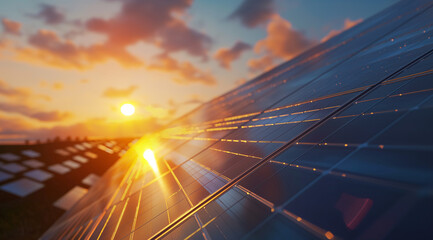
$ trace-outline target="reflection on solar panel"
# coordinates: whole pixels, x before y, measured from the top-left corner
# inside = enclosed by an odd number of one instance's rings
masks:
[[[429,1],[403,1],[351,29],[311,49],[292,60],[205,104],[174,122],[163,131],[141,139],[95,184],[89,192],[43,235],[41,239],[140,239],[151,238],[188,239],[256,238],[329,239],[392,239],[433,238],[433,198],[432,129],[433,115],[433,3]],[[142,155],[151,148],[156,156],[156,164]]]

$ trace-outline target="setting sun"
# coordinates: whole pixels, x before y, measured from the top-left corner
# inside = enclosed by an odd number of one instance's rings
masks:
[[[121,108],[121,112],[126,116],[131,116],[135,111],[135,107],[131,104],[127,103],[129,104],[123,104]]]

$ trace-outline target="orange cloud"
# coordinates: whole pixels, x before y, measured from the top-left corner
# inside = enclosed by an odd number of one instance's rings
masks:
[[[364,19],[352,20],[348,18],[344,20],[344,25],[342,29],[336,30],[331,30],[326,36],[321,39],[321,42],[324,42],[335,36],[344,31],[362,22],[363,20]]]
[[[292,58],[306,49],[306,48],[311,47],[314,42],[306,37],[302,32],[293,29],[292,24],[288,21],[282,18],[278,15],[273,15],[271,22],[267,26],[267,37],[257,42],[254,48],[255,52],[267,52],[273,55],[284,59],[288,59]]]
[[[52,86],[54,90],[59,90],[63,89],[64,86],[63,83],[57,82],[55,84],[54,82]]]
[[[40,98],[46,100],[50,100],[48,96],[42,95],[37,95],[27,89],[21,88],[15,88],[10,86],[6,83],[0,80],[0,96],[6,98],[6,101],[0,101],[0,111],[18,114],[25,117],[40,121],[47,122],[60,121],[71,118],[73,115],[67,112],[53,111],[46,111],[38,109],[38,107],[34,106],[34,100]]]
[[[138,86],[130,86],[129,88],[123,89],[118,89],[110,87],[104,91],[103,96],[109,98],[122,98],[129,97],[134,91],[138,89]]]
[[[36,120],[44,122],[53,122],[62,121],[70,118],[74,115],[68,112],[52,111],[44,111],[36,109],[35,107],[20,103],[2,102],[0,102],[0,111],[6,112],[9,113],[14,113]]]
[[[49,87],[53,89],[54,90],[59,90],[63,89],[64,86],[63,83],[59,82],[55,82],[51,84],[49,84],[45,81],[41,81],[40,84],[41,87]]]
[[[242,78],[238,79],[235,83],[236,86],[239,86],[245,84],[248,80],[245,78]]]
[[[121,11],[113,18],[106,20],[99,18],[93,18],[86,22],[87,28],[92,31],[106,35],[108,39],[105,44],[109,46],[121,49],[139,42],[145,42],[157,45],[166,53],[170,53],[180,51],[185,51],[191,55],[206,58],[208,50],[212,41],[211,38],[206,35],[188,27],[184,21],[176,16],[185,14],[186,9],[192,5],[192,0],[165,1],[155,0],[141,1],[143,0],[125,0],[120,2],[122,2]]]
[[[185,104],[202,104],[204,101],[201,96],[196,94],[191,94],[193,95],[190,95],[188,99],[184,102],[182,103]]]
[[[251,28],[264,23],[271,18],[275,11],[274,8],[274,0],[244,0],[240,6],[229,16],[229,19],[238,19],[247,27]]]
[[[242,42],[237,42],[233,47],[229,49],[227,48],[221,48],[216,52],[214,57],[219,63],[223,68],[230,69],[230,67],[231,63],[239,58],[243,52],[248,50],[252,48],[249,44]]]
[[[157,57],[157,58],[155,63],[149,65],[148,69],[152,70],[156,70],[165,72],[169,72],[178,76],[172,79],[174,81],[181,84],[199,83],[207,85],[215,85],[217,82],[213,75],[210,73],[197,68],[194,65],[187,61],[183,62],[180,62],[167,55],[161,55]]]
[[[21,88],[16,88],[12,87],[5,82],[1,80],[0,81],[0,95],[2,95],[11,98],[21,98],[19,99],[27,98],[31,97],[32,94],[30,90],[29,89]]]
[[[113,59],[125,66],[139,66],[143,63],[130,54],[124,49],[112,48],[102,45],[95,45],[88,47],[81,47],[68,40],[62,41],[55,32],[47,30],[39,30],[38,32],[30,36],[28,40],[30,44],[34,48],[18,48],[18,57],[23,60],[32,62],[41,63],[51,66],[68,69],[79,69],[81,70],[90,68],[96,63],[107,61],[109,59]]]
[[[271,68],[273,65],[275,60],[288,60],[296,56],[315,44],[315,41],[308,38],[301,32],[293,28],[292,24],[278,15],[274,14],[267,26],[267,37],[257,42],[254,47],[255,52],[263,55],[260,59],[254,59],[249,61],[249,66],[252,71],[260,71]]]
[[[0,135],[21,134],[32,129],[34,126],[29,122],[19,117],[12,117],[0,114]]]
[[[21,23],[4,18],[2,20],[3,27],[5,32],[10,34],[19,35],[21,34]]]
[[[275,66],[274,61],[274,57],[270,55],[266,55],[257,59],[250,59],[248,62],[248,64],[250,71],[255,72],[257,72],[269,70],[273,68]]]

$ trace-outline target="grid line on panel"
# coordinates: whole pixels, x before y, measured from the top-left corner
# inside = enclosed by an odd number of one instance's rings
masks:
[[[196,212],[202,207],[216,198],[228,190],[256,169],[262,165],[268,160],[272,158],[277,155],[290,146],[294,144],[298,140],[330,118],[340,112],[353,103],[357,100],[364,96],[371,91],[385,82],[392,79],[395,76],[401,73],[405,69],[413,65],[420,60],[431,54],[433,50],[430,50],[399,69],[393,73],[392,73],[383,79],[365,89],[361,93],[345,103],[339,108],[335,110],[331,113],[322,119],[318,121],[312,126],[308,128],[297,136],[275,151],[269,155],[265,157],[259,162],[243,173],[237,177],[233,179],[223,187],[214,193],[210,195],[197,205],[179,218],[171,224],[168,225],[162,230],[153,236],[152,239],[157,239],[163,236],[186,219],[192,214]],[[427,10],[431,8],[431,4],[430,6],[424,9],[419,13],[413,16],[407,20],[403,23],[396,27],[396,30],[399,26],[403,25],[421,14]]]

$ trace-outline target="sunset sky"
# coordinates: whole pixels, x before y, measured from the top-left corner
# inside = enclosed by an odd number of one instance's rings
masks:
[[[26,139],[44,139],[59,136],[101,137],[138,136],[157,127],[248,80],[264,71],[337,34],[398,1],[395,0],[212,0],[61,0],[25,1],[1,1],[0,6],[0,142],[22,141]],[[128,118],[120,113],[120,106],[124,103],[133,103],[137,112]]]

